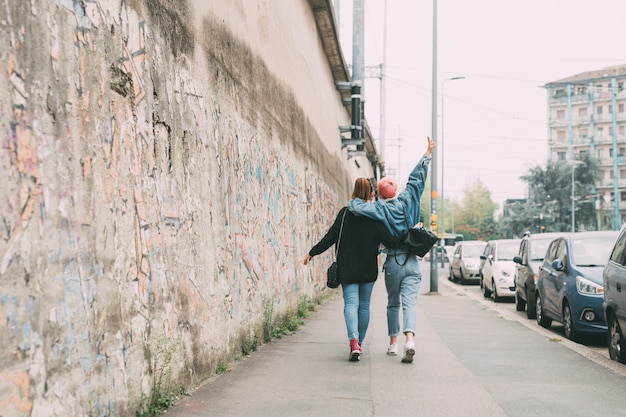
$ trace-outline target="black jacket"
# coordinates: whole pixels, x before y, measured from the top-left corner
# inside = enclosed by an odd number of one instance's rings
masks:
[[[380,243],[392,248],[396,248],[404,236],[393,237],[382,222],[361,216],[354,216],[345,206],[340,211],[331,227],[324,237],[309,251],[309,255],[313,257],[326,251],[331,245],[336,244],[339,236],[343,214],[346,213],[342,231],[337,259],[339,272],[342,284],[374,282],[377,278],[378,272],[377,256]]]

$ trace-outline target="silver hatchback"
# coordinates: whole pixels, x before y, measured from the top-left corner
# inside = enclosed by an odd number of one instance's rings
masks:
[[[487,242],[475,240],[476,241],[461,241],[456,244],[454,253],[452,258],[450,261],[450,273],[449,280],[456,282],[458,280],[462,283],[469,281],[479,282],[479,277],[481,262],[480,256],[482,255]]]

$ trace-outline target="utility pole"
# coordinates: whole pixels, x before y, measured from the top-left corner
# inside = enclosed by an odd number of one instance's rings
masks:
[[[365,97],[364,88],[364,0],[353,0],[353,41],[352,64],[352,81],[361,81],[361,97]]]
[[[386,172],[385,163],[386,131],[386,79],[385,74],[387,62],[387,0],[384,0],[384,15],[383,38],[383,56],[381,65],[380,98],[380,126],[379,137],[380,157],[383,164],[382,165]]]
[[[437,72],[437,0],[433,0],[433,35],[432,58],[432,139],[437,141]],[[437,146],[432,150],[432,158],[430,171],[431,179],[431,231],[437,234]],[[437,247],[433,247],[430,252],[430,293],[438,293]]]

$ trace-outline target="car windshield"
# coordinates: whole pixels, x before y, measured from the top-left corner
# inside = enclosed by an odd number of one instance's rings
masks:
[[[549,245],[553,239],[552,238],[548,239],[538,239],[533,237],[532,240],[530,257],[532,261],[543,261],[546,254],[547,249]]]
[[[513,257],[518,254],[520,243],[516,241],[517,242],[512,242],[500,243],[498,246],[498,260],[503,261],[509,261],[513,260]]]
[[[570,246],[572,254],[571,261],[575,265],[584,267],[605,266],[607,262],[613,247],[614,241],[605,237],[587,237],[585,238],[572,238],[570,242]]]
[[[463,250],[463,258],[479,258],[483,253],[485,246],[486,245],[464,245]]]

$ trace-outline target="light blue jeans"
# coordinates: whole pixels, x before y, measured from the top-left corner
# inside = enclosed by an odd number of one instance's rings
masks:
[[[387,313],[388,333],[390,337],[397,336],[400,334],[400,321],[399,314],[400,306],[402,306],[403,324],[403,333],[411,332],[415,335],[416,321],[416,304],[420,287],[422,276],[417,256],[404,253],[398,253],[395,257],[393,251],[389,251],[385,264],[385,282],[388,296]],[[397,263],[402,263],[406,260],[404,266]]]
[[[375,282],[367,283],[342,284],[344,303],[344,314],[347,330],[349,340],[358,339],[359,344],[363,342],[369,325],[370,317],[370,302],[372,292]]]

